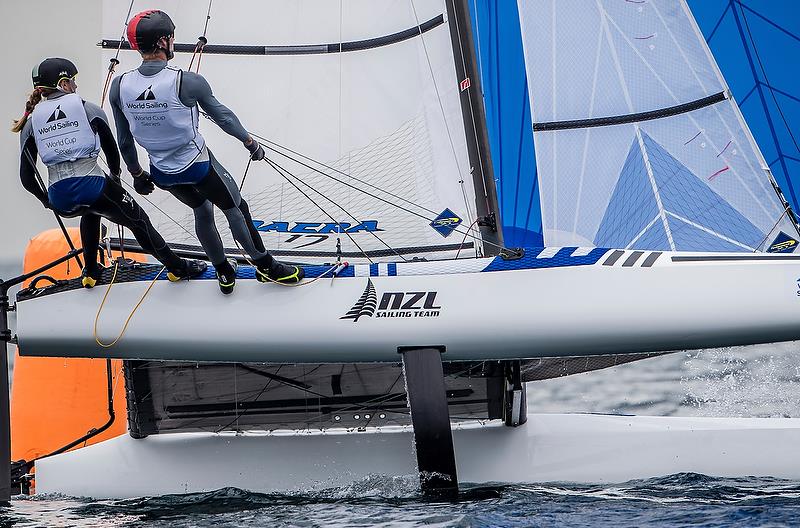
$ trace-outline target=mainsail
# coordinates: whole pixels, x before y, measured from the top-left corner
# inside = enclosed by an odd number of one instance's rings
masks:
[[[630,2],[568,0],[550,1],[519,0],[518,5],[532,115],[545,245],[590,245],[663,250],[765,251],[783,234],[798,236],[795,221],[776,185],[685,2],[661,0]]]
[[[341,242],[341,253],[348,261],[379,261],[476,255],[483,251],[477,220],[487,199],[482,187],[477,199],[472,177],[491,179],[491,165],[476,146],[476,133],[468,126],[476,120],[462,111],[462,94],[471,84],[469,79],[459,78],[456,57],[448,8],[442,0],[329,2],[316,0],[253,1],[212,6],[200,73],[208,79],[218,99],[237,113],[245,126],[266,145],[273,164],[247,164],[246,150],[208,121],[200,127],[217,157],[243,186],[254,220],[269,249],[300,261],[329,262],[337,256],[337,242]],[[148,209],[165,238],[179,247],[197,244],[190,210],[164,192],[156,192]],[[158,4],[176,20],[176,39],[178,51],[194,49],[194,40],[206,24],[206,4],[169,1]],[[122,0],[103,4],[104,69],[120,44],[116,41],[130,4]],[[123,43],[120,71],[138,66],[139,56]],[[192,53],[178,54],[171,65],[187,68]],[[236,248],[226,229],[220,229],[227,245]]]

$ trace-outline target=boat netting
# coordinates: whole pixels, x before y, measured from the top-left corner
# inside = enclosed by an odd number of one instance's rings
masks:
[[[411,424],[401,363],[320,364],[205,363],[156,361],[124,361],[130,430],[134,436],[186,431],[265,430],[287,429],[292,430],[377,427],[407,425]],[[451,421],[501,419],[505,404],[509,362],[488,361],[484,362],[444,362],[446,392]],[[521,381],[535,381],[582,373],[661,355],[657,353],[642,354],[619,354],[589,357],[549,358],[520,361]],[[528,408],[536,408],[533,401]]]

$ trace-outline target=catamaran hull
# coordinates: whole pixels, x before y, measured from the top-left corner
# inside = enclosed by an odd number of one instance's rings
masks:
[[[455,426],[453,433],[459,480],[464,483],[514,483],[553,482],[610,483],[687,472],[729,477],[764,476],[800,479],[800,457],[795,456],[800,440],[800,419],[632,417],[628,416],[532,414],[525,425],[511,429],[496,423]],[[136,441],[127,435],[36,462],[36,492],[100,498],[115,498],[209,491],[229,486],[260,492],[287,492],[344,486],[374,475],[415,477],[417,469],[412,447],[412,434],[407,427],[380,431],[274,434],[238,434],[186,433],[159,435]]]
[[[234,295],[222,296],[214,280],[196,280],[174,284],[159,279],[135,312],[123,337],[110,349],[98,346],[92,328],[107,286],[65,291],[22,300],[18,304],[18,334],[21,354],[37,356],[105,357],[207,361],[290,362],[353,362],[398,361],[398,346],[440,346],[446,349],[444,360],[506,359],[692,349],[800,339],[800,257],[794,255],[734,254],[696,255],[572,248],[536,250],[517,262],[486,258],[464,261],[385,264],[349,267],[347,276],[324,278],[300,287],[262,284],[252,279],[239,279]],[[97,337],[107,343],[116,337],[149,284],[145,279],[115,284],[99,318]]]

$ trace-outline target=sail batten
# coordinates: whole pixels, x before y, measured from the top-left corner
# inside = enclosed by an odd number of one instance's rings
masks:
[[[726,92],[720,92],[697,100],[665,108],[632,114],[555,122],[533,123],[533,130],[539,132],[553,130],[562,130],[580,128],[589,128],[641,122],[673,116],[692,111],[727,100]]]
[[[288,45],[240,45],[208,44],[203,47],[203,54],[260,55],[298,55],[360,51],[396,43],[414,37],[430,30],[446,22],[441,14],[411,28],[388,35],[364,40],[334,43],[320,44]],[[107,49],[114,49],[131,50],[130,43],[126,41],[104,39],[100,43],[100,47]],[[174,51],[180,53],[194,53],[197,49],[197,44],[174,43]]]

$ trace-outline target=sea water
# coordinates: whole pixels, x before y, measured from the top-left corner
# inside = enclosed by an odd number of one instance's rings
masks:
[[[288,494],[259,494],[228,487],[208,493],[112,500],[56,496],[16,497],[11,506],[0,510],[0,527],[45,527],[64,526],[87,527],[123,526],[180,528],[221,526],[242,527],[302,526],[363,527],[378,526],[483,527],[506,526],[612,526],[616,528],[648,526],[800,526],[800,481],[760,478],[734,479],[687,473],[610,485],[543,484],[464,486],[457,500],[427,500],[419,493],[417,475],[369,477],[345,487]],[[672,416],[800,417],[800,342],[674,354],[586,374],[528,384],[528,412],[592,412]]]

